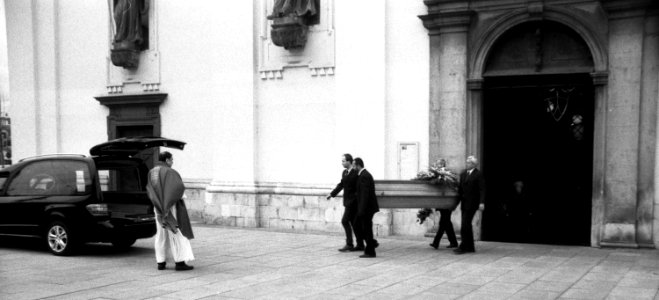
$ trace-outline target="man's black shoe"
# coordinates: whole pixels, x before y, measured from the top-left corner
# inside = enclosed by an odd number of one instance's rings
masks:
[[[458,246],[458,244],[451,244],[446,247],[447,248],[457,248]]]
[[[353,251],[354,247],[350,245],[345,245],[343,248],[339,249],[338,250],[338,251],[343,252]]]
[[[358,256],[361,258],[375,258],[376,256],[376,254],[375,253],[371,254],[366,254],[365,252],[365,254]]]
[[[362,245],[355,247],[350,250],[351,252],[360,251],[364,251],[365,249],[366,248]]]
[[[166,262],[160,262],[162,263],[157,263],[157,269],[160,270],[165,270],[166,268]]]
[[[457,248],[453,250],[455,254],[459,255],[467,253],[472,253],[476,251],[474,250],[465,250],[461,248]]]
[[[438,249],[439,245],[436,245],[432,243],[428,244],[435,249]]]
[[[175,270],[178,271],[184,271],[191,270],[195,267],[186,264],[185,262],[177,262],[175,266]]]

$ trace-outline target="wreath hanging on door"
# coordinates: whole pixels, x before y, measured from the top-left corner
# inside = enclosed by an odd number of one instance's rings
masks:
[[[548,90],[550,96],[545,98],[544,100],[546,104],[546,110],[555,121],[558,122],[564,117],[568,109],[570,97],[575,88],[552,88]]]

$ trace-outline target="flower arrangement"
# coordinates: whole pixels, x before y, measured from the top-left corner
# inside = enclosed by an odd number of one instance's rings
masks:
[[[424,209],[420,209],[417,213],[417,221],[420,225],[423,224],[426,219],[433,213],[432,209],[428,208],[422,208]]]
[[[421,181],[426,181],[432,184],[445,186],[456,190],[458,186],[458,176],[450,170],[446,168],[446,159],[439,159],[429,166],[427,170],[423,170],[417,173],[416,177],[412,180]],[[432,209],[428,208],[424,208],[417,212],[417,221],[419,224],[423,224],[427,217],[433,213]]]
[[[442,185],[446,186],[450,188],[457,189],[458,183],[458,176],[446,167],[446,159],[440,159],[436,161],[436,162],[429,166],[427,170],[423,170],[417,173],[416,177],[412,180],[422,181],[426,181],[432,184],[438,185]]]

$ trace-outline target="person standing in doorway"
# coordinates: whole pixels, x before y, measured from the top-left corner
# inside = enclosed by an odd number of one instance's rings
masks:
[[[180,271],[184,271],[194,269],[185,262],[195,260],[189,240],[194,238],[190,221],[185,204],[182,198],[185,190],[184,184],[178,172],[171,168],[173,164],[173,155],[166,151],[159,154],[159,160],[154,167],[150,170],[148,175],[147,190],[148,195],[154,206],[157,230],[154,245],[158,270],[164,270],[166,267],[166,252],[169,250],[175,262],[175,270]]]
[[[458,189],[458,196],[461,203],[462,218],[461,225],[461,242],[458,248],[453,251],[457,254],[461,254],[475,252],[472,224],[472,220],[476,212],[484,209],[485,185],[484,179],[479,169],[477,168],[478,162],[477,158],[473,156],[469,156],[466,161],[466,168],[461,174]]]
[[[340,252],[355,251],[364,251],[364,243],[359,231],[356,228],[356,223],[357,202],[356,198],[357,172],[353,167],[353,156],[347,153],[343,155],[341,163],[345,169],[342,173],[341,181],[337,185],[330,193],[327,197],[328,201],[331,197],[336,197],[339,192],[343,189],[343,198],[344,212],[341,222],[345,231],[346,239],[346,244],[343,248],[339,249]],[[357,243],[356,247],[353,243],[353,231]]]
[[[366,244],[363,255],[359,258],[369,258],[376,257],[375,249],[379,246],[378,242],[374,239],[372,228],[373,224],[372,220],[375,213],[379,212],[379,207],[375,191],[375,186],[373,177],[364,167],[364,161],[360,158],[355,158],[354,165],[358,173],[357,188],[357,226],[361,232]]]

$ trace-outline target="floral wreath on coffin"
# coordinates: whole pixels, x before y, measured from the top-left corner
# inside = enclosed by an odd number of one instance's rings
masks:
[[[416,177],[411,180],[424,181],[435,185],[444,186],[452,189],[457,190],[458,186],[458,176],[451,170],[446,167],[446,159],[440,158],[428,167],[428,168],[417,173]],[[422,224],[434,211],[430,208],[423,208],[417,212],[417,223]]]

